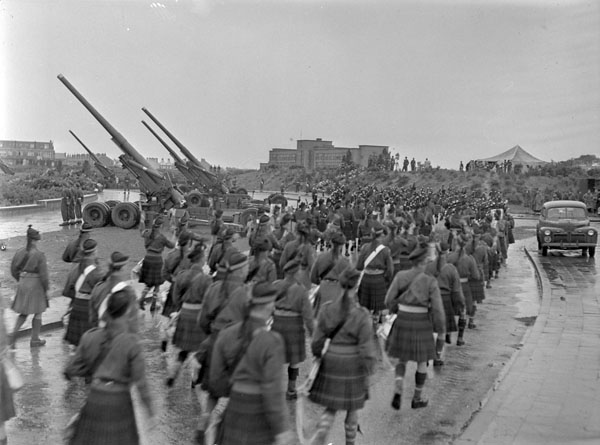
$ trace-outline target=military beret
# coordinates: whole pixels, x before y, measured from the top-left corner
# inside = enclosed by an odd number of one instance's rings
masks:
[[[335,232],[331,237],[330,242],[337,245],[344,245],[346,242],[346,237],[340,232]]]
[[[272,250],[273,246],[271,241],[267,238],[262,238],[260,241],[259,239],[255,248],[256,250],[260,251],[264,251],[268,252]]]
[[[110,264],[114,266],[122,266],[126,264],[129,258],[129,257],[120,252],[116,251],[111,254],[110,259]]]
[[[215,211],[215,217],[217,217],[217,218],[222,216],[223,214],[223,210],[219,209]]]
[[[83,247],[83,253],[86,254],[90,254],[96,251],[97,243],[95,240],[91,239],[86,239],[88,240],[85,240],[82,247]]]
[[[83,233],[91,232],[93,228],[89,223],[85,222],[84,222],[80,229],[80,232]]]
[[[361,274],[356,269],[352,267],[348,267],[342,271],[340,275],[338,280],[340,285],[343,289],[352,289],[357,285],[359,278]]]
[[[276,287],[272,284],[268,282],[259,282],[253,286],[251,300],[250,305],[262,305],[272,303],[275,301],[278,291]]]
[[[289,223],[292,219],[292,217],[291,215],[286,213],[286,214],[283,215],[280,222],[280,225],[285,225]]]
[[[260,224],[265,224],[269,222],[270,220],[269,216],[265,214],[264,214],[260,216],[259,221]]]
[[[413,261],[414,262],[418,262],[428,255],[429,251],[428,246],[426,243],[418,243],[409,255],[409,260]]]
[[[307,224],[303,221],[301,221],[297,223],[296,229],[298,233],[303,233],[301,234],[308,235],[309,233],[309,228]]]
[[[206,245],[203,243],[197,243],[187,256],[191,261],[195,261],[203,255],[206,248]]]
[[[40,240],[41,238],[39,231],[36,230],[32,228],[32,224],[28,226],[27,234],[27,238],[33,240]]]
[[[376,221],[373,225],[371,229],[372,233],[376,236],[382,235],[384,232],[384,226],[380,223]]]
[[[231,272],[239,269],[246,265],[248,260],[247,256],[239,252],[234,252],[229,258],[229,259],[227,263],[227,270]]]

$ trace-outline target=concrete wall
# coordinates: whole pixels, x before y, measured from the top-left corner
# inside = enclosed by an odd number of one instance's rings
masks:
[[[41,200],[37,201],[37,204],[24,205],[18,206],[0,207],[0,216],[7,216],[22,215],[47,210],[60,210],[62,198],[54,198],[56,199]],[[84,201],[82,207],[86,204],[97,200],[97,193],[84,195]]]

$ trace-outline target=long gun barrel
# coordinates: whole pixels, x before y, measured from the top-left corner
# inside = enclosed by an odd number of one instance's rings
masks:
[[[69,130],[70,134],[77,140],[88,153],[94,162],[95,167],[98,169],[105,178],[111,178],[113,175],[108,168],[104,166],[91,150],[87,147],[73,131]]]
[[[163,197],[164,208],[169,209],[182,203],[182,197],[180,193],[172,187],[162,175],[152,167],[140,153],[94,108],[62,74],[58,74],[58,78],[103,127],[111,136],[114,143],[126,154],[119,157],[124,166],[134,174],[140,181],[146,190],[154,195]],[[144,167],[139,171],[140,167]]]
[[[173,142],[178,147],[188,160],[188,169],[196,174],[200,182],[210,187],[215,187],[223,193],[228,193],[228,189],[220,181],[218,177],[214,173],[210,172],[204,168],[199,160],[156,118],[152,114],[149,110],[143,107],[142,110]]]
[[[196,179],[194,175],[189,170],[185,163],[169,145],[149,126],[150,125],[143,120],[142,119],[142,123],[155,137],[166,149],[173,158],[175,167],[180,171],[187,181],[194,183]]]
[[[14,175],[15,173],[12,169],[1,160],[0,161],[0,170],[1,170],[6,174],[10,175]]]

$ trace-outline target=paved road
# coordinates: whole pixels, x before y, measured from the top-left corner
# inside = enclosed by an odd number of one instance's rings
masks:
[[[516,357],[505,379],[490,400],[478,414],[455,445],[490,444],[599,444],[600,438],[600,288],[598,260],[582,256],[577,252],[551,251],[547,257],[542,257],[533,239],[527,246],[541,277],[544,295],[540,315],[525,342],[525,346]]]
[[[521,346],[521,339],[537,313],[539,296],[533,269],[520,243],[511,247],[509,266],[502,270],[500,278],[495,281],[478,313],[479,328],[466,332],[467,345],[463,347],[450,346],[446,353],[447,364],[439,371],[430,370],[430,376],[426,388],[426,396],[430,398],[430,406],[422,410],[410,410],[410,399],[415,381],[408,376],[401,412],[393,411],[389,406],[394,373],[381,363],[371,381],[369,402],[359,415],[363,436],[359,436],[359,443],[378,444],[418,443],[435,444],[447,443],[459,435],[461,430],[488,395],[504,366]],[[11,444],[20,445],[35,443],[60,443],[61,428],[83,403],[86,391],[80,382],[68,383],[62,379],[61,370],[69,358],[67,348],[62,342],[63,331],[57,330],[45,334],[48,341],[47,346],[38,350],[29,350],[27,338],[19,341],[15,359],[25,374],[26,385],[16,396],[18,417],[7,424]],[[168,362],[173,359],[173,351],[165,357],[158,348],[158,330],[149,313],[145,313],[143,342],[147,360],[148,373],[159,414],[156,425],[147,444],[190,443],[198,412],[198,402],[189,387],[190,377],[185,373],[172,390],[167,390],[164,384]],[[344,442],[343,417],[339,416],[332,431],[330,442],[340,444]],[[314,427],[322,409],[309,403],[305,425],[309,429]],[[309,367],[308,362],[301,371],[301,378],[305,377]],[[414,364],[408,368],[407,376],[414,375]],[[289,408],[292,421],[295,405],[290,402]]]

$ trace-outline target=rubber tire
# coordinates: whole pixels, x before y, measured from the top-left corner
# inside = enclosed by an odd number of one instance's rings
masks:
[[[543,246],[542,249],[542,256],[547,256],[548,252],[548,246]]]
[[[204,198],[200,192],[195,190],[187,194],[186,201],[189,207],[201,207],[204,200]]]
[[[236,189],[234,193],[237,194],[241,194],[248,195],[247,189],[239,187],[241,188]]]
[[[256,218],[258,213],[258,209],[254,208],[248,208],[243,211],[240,216],[240,225],[245,228],[247,224],[250,219],[254,219]]]
[[[596,247],[595,246],[593,247],[589,247],[588,250],[588,254],[590,258],[594,258],[595,256]]]
[[[133,203],[125,202],[121,202],[115,206],[112,210],[111,215],[113,223],[116,226],[125,229],[130,229],[138,225],[140,217],[140,213],[138,208]]]
[[[110,209],[106,203],[102,202],[92,202],[85,205],[83,209],[82,214],[84,222],[89,224],[95,228],[103,227],[109,223],[109,219]]]
[[[111,209],[119,203],[121,201],[115,200],[109,200],[105,202]]]

